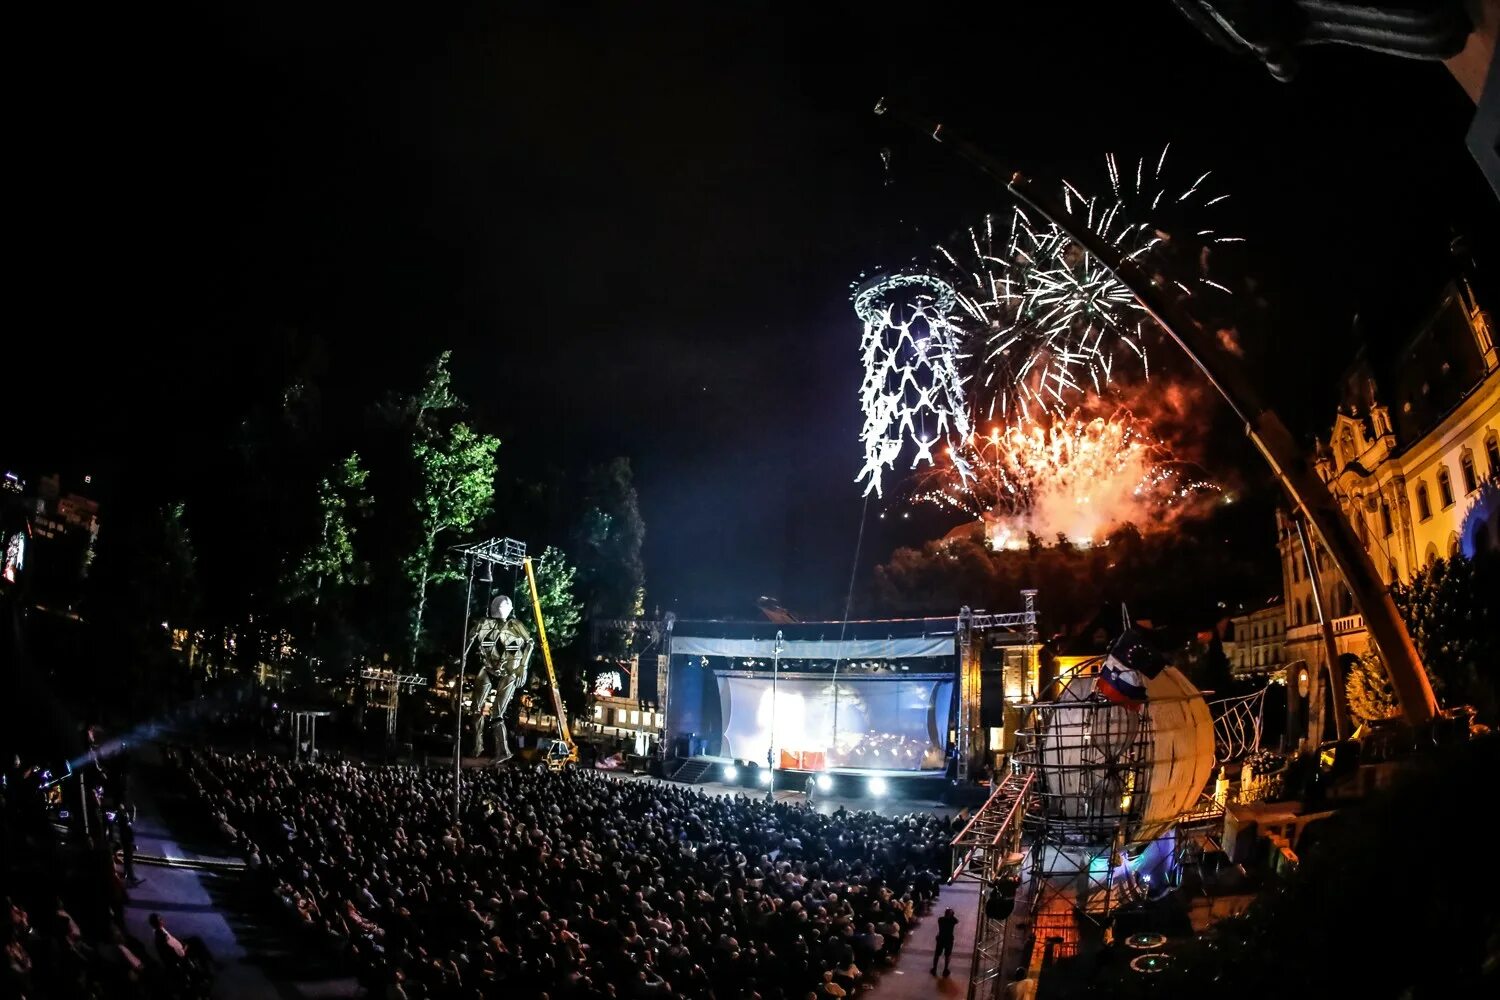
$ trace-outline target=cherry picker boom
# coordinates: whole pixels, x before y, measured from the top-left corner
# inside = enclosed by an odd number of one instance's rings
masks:
[[[548,683],[557,724],[558,736],[547,749],[544,758],[545,765],[555,771],[578,761],[578,751],[571,734],[566,711],[558,684],[543,617],[532,559],[527,555],[524,564],[534,617],[547,674]]]

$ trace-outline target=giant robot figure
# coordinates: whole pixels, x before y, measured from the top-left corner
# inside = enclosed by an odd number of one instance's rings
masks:
[[[512,600],[503,594],[491,602],[488,616],[475,620],[470,629],[469,646],[477,644],[483,664],[475,679],[471,709],[474,719],[473,756],[483,755],[485,741],[482,711],[491,691],[495,691],[495,703],[491,716],[492,735],[495,742],[494,759],[498,764],[511,756],[504,719],[506,711],[513,697],[526,684],[529,660],[535,643],[523,625],[512,618]]]

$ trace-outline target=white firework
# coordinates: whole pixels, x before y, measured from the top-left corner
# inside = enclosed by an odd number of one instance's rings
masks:
[[[964,329],[962,369],[977,380],[972,416],[976,420],[1026,421],[1036,416],[1063,414],[1085,395],[1101,395],[1117,375],[1117,362],[1123,359],[1143,377],[1149,377],[1149,357],[1144,332],[1148,319],[1128,288],[1091,253],[1051,222],[1037,222],[1018,207],[1000,227],[988,216],[981,227],[969,230],[967,243],[957,254],[942,246],[937,249],[951,277],[961,314],[954,321]],[[1063,202],[1096,236],[1121,250],[1127,260],[1145,262],[1171,239],[1149,221],[1165,206],[1214,205],[1228,196],[1207,197],[1202,194],[1207,172],[1182,194],[1170,195],[1161,180],[1167,152],[1165,148],[1150,169],[1142,158],[1125,177],[1113,155],[1106,158],[1113,198],[1108,200],[1083,195],[1071,184],[1063,183]],[[1206,246],[1239,241],[1202,228],[1194,235]],[[1227,289],[1199,273],[1193,283],[1227,293]],[[1177,288],[1192,296],[1194,289],[1178,280]]]

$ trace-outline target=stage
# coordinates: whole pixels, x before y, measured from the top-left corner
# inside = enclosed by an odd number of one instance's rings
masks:
[[[834,797],[865,800],[934,801],[944,799],[953,785],[943,770],[899,770],[853,767],[835,767],[817,770],[782,768],[772,771],[751,761],[721,755],[701,754],[688,758],[677,758],[667,762],[665,773],[669,780],[692,784],[717,784],[726,787],[758,792],[769,790],[807,792],[811,778],[813,797]]]
[[[775,769],[777,774],[794,774],[803,776],[821,774],[827,774],[832,776],[877,777],[899,780],[944,780],[945,772],[941,770],[901,770],[849,767],[834,767],[818,770],[785,767]],[[723,765],[734,765],[746,769],[764,768],[763,764],[741,758],[702,754],[688,759]]]

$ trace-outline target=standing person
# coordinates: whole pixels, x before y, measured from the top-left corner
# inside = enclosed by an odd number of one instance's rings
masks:
[[[947,977],[950,973],[951,956],[954,944],[954,934],[955,928],[959,921],[952,908],[947,908],[938,921],[938,930],[931,974],[936,975],[938,958],[943,957],[943,976]]]
[[[115,814],[117,833],[122,852],[124,880],[129,887],[139,886],[144,880],[135,876],[134,859],[136,848],[136,839],[133,827],[134,806],[124,802]]]

